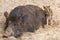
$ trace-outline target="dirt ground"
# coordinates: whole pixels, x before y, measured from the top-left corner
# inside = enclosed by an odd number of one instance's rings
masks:
[[[0,0],[0,40],[56,40],[60,40],[60,0]],[[2,38],[4,25],[6,19],[5,19],[4,15],[3,15],[5,11],[8,11],[8,13],[17,6],[22,5],[28,5],[26,4],[30,4],[38,6],[42,8],[43,10],[43,6],[50,6],[51,10],[52,8],[53,14],[52,20],[54,20],[54,22],[52,22],[52,25],[46,25],[44,29],[43,28],[39,28],[36,32],[32,33],[27,33],[29,32],[22,34],[24,35],[20,38],[22,39],[18,38],[17,39],[13,37],[6,38],[8,39]]]

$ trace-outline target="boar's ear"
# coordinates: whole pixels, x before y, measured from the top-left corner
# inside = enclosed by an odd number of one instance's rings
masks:
[[[4,15],[7,19],[8,15],[8,12],[6,12],[8,11],[4,12]]]

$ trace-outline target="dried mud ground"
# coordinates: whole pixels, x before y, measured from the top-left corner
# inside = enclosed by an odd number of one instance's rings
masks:
[[[0,0],[0,40],[56,40],[60,40],[60,0]],[[22,5],[28,5],[26,4],[30,4],[38,6],[42,8],[44,8],[41,6],[50,6],[51,10],[52,8],[53,13],[53,17],[52,18],[54,19],[51,19],[55,21],[51,23],[53,24],[51,25],[46,25],[44,29],[40,27],[38,30],[33,33],[28,33],[28,32],[23,34],[21,38],[22,39],[18,38],[11,37],[7,38],[2,38],[4,25],[6,19],[5,19],[4,15],[3,15],[5,11],[8,11],[8,13],[14,8],[17,6]]]

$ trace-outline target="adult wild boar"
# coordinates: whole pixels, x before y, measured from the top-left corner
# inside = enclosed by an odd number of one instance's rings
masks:
[[[26,6],[21,6],[15,7],[8,15],[8,12],[5,12],[4,15],[6,18],[5,26],[6,24],[4,31],[5,29],[5,35],[4,36],[8,35],[7,36],[7,37],[10,36],[18,37],[22,35],[23,32],[33,32],[39,28],[41,25],[44,29],[44,25],[46,24],[46,19],[44,10],[42,8],[32,5],[24,5]]]

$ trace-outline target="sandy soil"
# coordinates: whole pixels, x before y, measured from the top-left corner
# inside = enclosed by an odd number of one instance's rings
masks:
[[[0,40],[56,40],[60,40],[60,0],[0,0]],[[20,38],[22,39],[18,38],[17,39],[13,37],[12,37],[5,39],[2,38],[3,31],[5,20],[6,20],[3,14],[4,14],[5,11],[8,11],[8,13],[17,6],[22,5],[27,5],[28,4],[37,5],[38,6],[42,8],[44,8],[42,7],[47,5],[48,6],[49,5],[53,12],[53,18],[52,16],[53,19],[52,20],[56,21],[52,23],[54,25],[48,26],[50,25],[46,25],[44,29],[43,28],[39,28],[36,32],[32,33],[24,33],[22,37]]]

